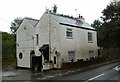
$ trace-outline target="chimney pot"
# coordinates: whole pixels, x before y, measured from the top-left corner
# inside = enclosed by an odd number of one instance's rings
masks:
[[[83,22],[85,22],[85,18],[82,18],[84,17],[79,14],[79,17],[77,19]]]

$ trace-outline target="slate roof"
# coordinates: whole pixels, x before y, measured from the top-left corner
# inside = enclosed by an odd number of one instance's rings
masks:
[[[27,21],[34,27],[36,26],[39,21],[39,20],[34,19],[30,18],[24,18],[28,20]]]
[[[74,18],[74,17],[61,14],[57,14],[52,13],[48,14],[58,22],[61,24],[75,27],[80,28],[86,29],[95,30],[92,26],[91,28],[91,25],[87,24],[89,23],[83,22],[81,21],[76,18]],[[35,19],[30,18],[24,18],[27,19],[30,24],[33,25],[34,28],[38,23],[40,21]],[[46,13],[48,13],[47,11]]]
[[[81,21],[76,18],[75,18],[65,15],[56,14],[50,13],[51,16],[57,21],[62,24],[73,26],[81,28],[91,29],[92,30],[96,30],[92,27],[90,26],[92,25],[87,24],[89,23],[83,22]]]

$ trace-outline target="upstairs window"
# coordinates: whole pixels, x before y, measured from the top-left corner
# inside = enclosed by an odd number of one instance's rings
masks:
[[[37,33],[36,35],[36,46],[38,46],[39,42],[39,37]]]
[[[93,40],[92,33],[90,32],[88,32],[88,42],[93,42]]]
[[[69,28],[67,28],[66,33],[67,40],[68,39],[72,39],[73,37],[73,30]]]

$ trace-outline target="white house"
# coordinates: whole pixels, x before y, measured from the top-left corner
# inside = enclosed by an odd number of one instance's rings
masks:
[[[77,18],[75,18],[64,15],[57,14],[53,13],[45,12],[39,21],[34,19],[24,19],[22,23],[16,33],[17,33],[16,44],[17,42],[17,67],[34,68],[32,69],[36,68],[37,65],[39,69],[43,68],[45,70],[53,68],[62,68],[62,63],[69,62],[76,62],[81,59],[82,59],[85,61],[91,58],[92,57],[97,57],[98,53],[97,39],[96,35],[97,36],[95,29],[85,22],[83,17],[81,16],[80,16]]]

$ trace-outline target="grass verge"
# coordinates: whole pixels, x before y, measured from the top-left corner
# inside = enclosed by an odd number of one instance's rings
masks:
[[[12,66],[16,66],[16,59],[2,59],[2,66],[10,66],[8,65]]]

